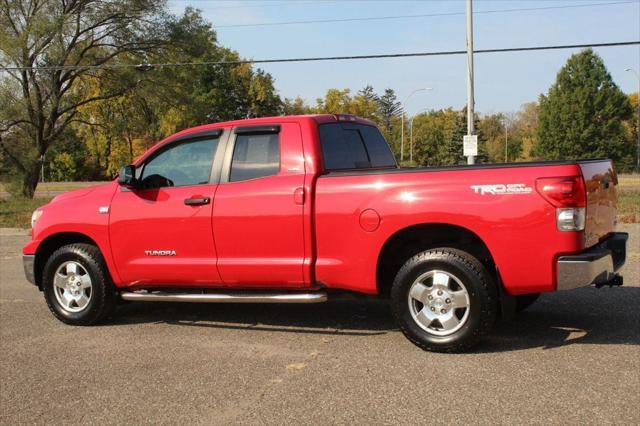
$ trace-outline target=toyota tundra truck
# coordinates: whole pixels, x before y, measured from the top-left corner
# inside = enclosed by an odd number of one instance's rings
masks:
[[[309,115],[239,120],[195,127],[166,138],[122,170],[114,182],[61,194],[32,214],[32,237],[22,251],[26,278],[40,289],[52,314],[67,325],[92,325],[110,316],[119,300],[222,303],[319,303],[351,292],[388,298],[397,325],[410,341],[427,351],[465,352],[491,330],[497,318],[508,316],[532,303],[540,293],[569,290],[585,286],[622,285],[622,278],[617,272],[625,261],[627,234],[615,232],[617,177],[609,160],[563,161],[418,168],[400,168],[382,134],[371,121],[348,115]]]

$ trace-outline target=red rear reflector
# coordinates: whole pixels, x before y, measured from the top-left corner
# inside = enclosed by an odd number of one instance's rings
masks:
[[[582,176],[574,176],[570,177],[540,178],[536,180],[536,190],[551,204],[555,207],[586,207],[586,191],[584,181]]]

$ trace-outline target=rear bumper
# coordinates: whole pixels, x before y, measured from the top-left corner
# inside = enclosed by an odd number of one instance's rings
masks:
[[[32,284],[36,285],[35,278],[34,268],[35,260],[35,255],[29,255],[23,254],[23,262],[24,272],[27,280]]]
[[[597,245],[584,252],[578,254],[559,257],[557,263],[557,290],[567,290],[587,286],[593,284],[599,286],[611,283],[622,284],[620,279],[615,273],[624,265],[626,258],[626,244],[628,237],[628,233],[613,233]]]

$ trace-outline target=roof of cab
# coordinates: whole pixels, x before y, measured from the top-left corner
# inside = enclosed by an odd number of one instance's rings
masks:
[[[348,122],[376,126],[374,122],[360,117],[348,114],[309,114],[305,115],[300,115],[278,116],[254,118],[243,119],[214,123],[197,126],[185,129],[169,136],[159,141],[147,150],[143,155],[136,159],[136,163],[167,142],[169,142],[174,139],[198,133],[224,128],[244,126],[298,122],[313,120],[318,124],[322,124],[338,122]]]
[[[192,133],[223,128],[264,124],[274,124],[286,122],[298,122],[313,119],[317,124],[322,124],[342,121],[347,122],[353,122],[368,125],[376,125],[372,121],[352,115],[346,114],[308,114],[306,115],[298,115],[280,116],[253,118],[235,120],[208,124],[198,126],[189,128],[172,135],[169,138],[186,135]]]

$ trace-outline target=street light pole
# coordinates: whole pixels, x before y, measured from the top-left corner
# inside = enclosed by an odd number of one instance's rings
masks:
[[[473,33],[472,10],[472,0],[467,0],[466,9],[466,22],[467,26],[466,30],[467,38],[467,97],[467,135],[473,135],[475,131],[474,126],[474,90],[473,83],[474,85],[473,64]],[[474,156],[471,155],[467,157],[467,164],[474,164]]]
[[[637,114],[636,135],[637,139],[636,156],[636,170],[640,172],[640,74],[635,70],[631,68],[628,68],[624,71],[631,72],[635,75],[637,79],[638,89],[638,97]]]
[[[402,104],[401,127],[401,150],[400,157],[401,163],[404,159],[404,122],[405,106],[409,99],[416,93],[423,91],[431,90],[431,88],[418,88],[420,89],[416,89],[409,94],[406,98]]]

